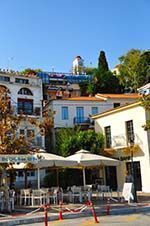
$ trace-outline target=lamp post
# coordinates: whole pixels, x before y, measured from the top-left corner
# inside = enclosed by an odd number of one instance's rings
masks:
[[[130,146],[131,156],[131,173],[133,180],[133,200],[136,204],[137,202],[137,195],[136,184],[135,171],[134,167],[133,154],[133,150],[134,142],[130,142]]]

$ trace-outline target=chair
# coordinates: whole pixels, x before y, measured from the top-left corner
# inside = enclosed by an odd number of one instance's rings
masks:
[[[47,198],[48,203],[50,203],[57,204],[58,202],[59,192],[59,188],[58,187],[54,187],[50,189],[52,190],[48,193]]]
[[[106,196],[110,198],[112,197],[112,193],[109,186],[103,185],[98,185],[97,188],[97,195],[98,197],[102,196],[103,200],[105,196],[106,198]]]
[[[84,194],[83,192],[84,198],[85,198],[89,201],[91,201],[92,195],[92,185],[87,185],[83,187]]]
[[[81,187],[73,186],[71,188],[73,201],[74,203],[77,197],[78,199],[81,204],[82,200],[82,194]]]
[[[67,190],[63,191],[65,190],[62,190],[62,202],[64,202],[64,200],[67,200],[67,202],[72,202],[73,198],[72,199],[72,194],[71,187],[67,187]]]
[[[20,205],[22,205],[22,201],[24,200],[24,205],[27,205],[27,202],[30,206],[31,200],[31,189],[21,189],[20,192]]]
[[[36,204],[40,205],[44,204],[45,196],[43,192],[41,190],[37,189],[36,190],[32,190],[31,200],[32,204],[32,206],[36,205]]]

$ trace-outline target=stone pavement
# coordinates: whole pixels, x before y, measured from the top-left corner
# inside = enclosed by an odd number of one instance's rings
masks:
[[[97,216],[108,215],[106,214],[114,215],[118,215],[138,213],[145,212],[150,212],[150,194],[138,193],[138,203],[136,204],[129,204],[125,202],[115,202],[115,200],[110,200],[110,205],[106,199],[102,200],[96,198],[92,199],[94,206]],[[15,212],[12,213],[7,215],[0,214],[0,226],[11,226],[16,225],[29,224],[41,222],[44,222],[44,208],[38,209],[38,207],[26,207],[22,206],[24,207],[16,207]],[[93,214],[89,205],[88,207],[84,204],[63,204],[62,206],[63,210],[62,217],[66,219],[68,219],[82,217],[92,216]],[[58,205],[56,206],[52,205],[48,211],[48,218],[49,222],[55,220],[59,220],[60,216],[60,206]],[[66,211],[68,210],[72,211],[70,212]]]

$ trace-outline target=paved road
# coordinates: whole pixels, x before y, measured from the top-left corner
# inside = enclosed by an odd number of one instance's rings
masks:
[[[142,214],[136,214],[119,216],[103,216],[99,218],[98,218],[100,222],[96,224],[93,219],[93,218],[86,217],[82,218],[70,219],[65,219],[61,221],[52,221],[48,223],[48,226],[72,226],[97,226],[137,226],[150,226],[150,213],[144,213]],[[43,223],[34,223],[36,224],[31,224],[21,225],[24,226],[45,226],[45,224]]]

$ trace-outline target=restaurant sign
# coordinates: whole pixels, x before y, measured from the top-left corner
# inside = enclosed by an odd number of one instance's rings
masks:
[[[36,156],[32,155],[25,155],[19,154],[21,155],[0,155],[0,163],[26,163],[31,162],[29,163],[34,163],[38,162],[38,158]]]

